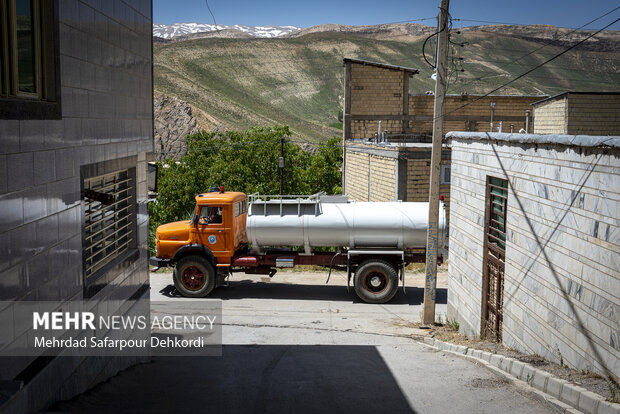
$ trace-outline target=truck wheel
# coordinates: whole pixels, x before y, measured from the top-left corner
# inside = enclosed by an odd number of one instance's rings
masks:
[[[393,298],[397,291],[398,287],[398,275],[393,265],[386,261],[374,259],[363,262],[358,268],[355,274],[354,281],[356,293],[360,299],[367,303],[387,303]]]
[[[173,276],[174,284],[177,290],[185,297],[203,297],[208,295],[213,289],[215,285],[215,272],[213,266],[203,257],[195,255],[185,257],[178,261],[174,269]]]

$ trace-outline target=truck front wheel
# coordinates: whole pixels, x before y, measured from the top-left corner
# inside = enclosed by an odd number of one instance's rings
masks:
[[[367,303],[387,303],[393,298],[397,291],[398,287],[398,276],[394,267],[387,261],[375,259],[366,261],[360,264],[355,274],[354,282],[356,293],[360,299]]]
[[[177,290],[185,297],[202,297],[206,296],[212,291],[215,286],[215,272],[213,266],[203,257],[195,255],[190,255],[179,260],[174,269],[173,276],[174,284]]]

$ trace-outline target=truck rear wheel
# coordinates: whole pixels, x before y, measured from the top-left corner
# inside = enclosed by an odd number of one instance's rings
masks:
[[[202,297],[206,296],[212,291],[215,286],[215,272],[213,266],[203,257],[195,255],[190,255],[179,260],[174,269],[173,276],[174,284],[177,290],[185,297]]]
[[[397,291],[398,287],[398,276],[396,271],[392,264],[383,260],[376,259],[372,260],[368,260],[360,264],[355,274],[354,282],[356,293],[360,299],[367,303],[387,303],[393,298]]]

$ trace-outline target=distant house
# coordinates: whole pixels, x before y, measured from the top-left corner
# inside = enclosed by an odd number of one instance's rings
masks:
[[[355,138],[367,138],[377,131],[381,120],[383,131],[406,132],[409,118],[409,78],[420,72],[416,69],[361,60],[344,58],[345,72],[345,93],[343,117],[343,136],[345,140]]]
[[[153,151],[152,50],[152,6],[150,0],[124,1],[120,0],[90,1],[65,0],[21,2],[4,1],[0,2],[0,159],[0,302],[0,349],[12,346],[33,335],[32,320],[17,317],[24,302],[53,301],[66,309],[77,302],[121,312],[130,301],[148,298],[148,269],[147,154]],[[0,412],[37,412],[59,398],[70,398],[144,358],[118,356],[107,358],[38,356],[0,357]]]
[[[501,340],[506,346],[579,369],[620,377],[620,295],[620,226],[617,218],[620,207],[620,137],[449,132],[446,137],[452,149],[452,165],[448,318],[459,322],[460,331],[465,334]]]
[[[410,94],[410,78],[420,73],[416,69],[361,60],[344,58],[345,96],[343,122],[343,136],[344,140],[360,138],[364,139],[372,137],[378,132],[381,120],[381,131],[391,134],[431,134],[434,104],[434,94]],[[487,96],[460,94],[446,96],[445,107],[444,131],[496,131],[501,122],[503,132],[518,132],[521,128],[532,131],[529,116],[531,104],[547,96],[541,95],[491,95]]]
[[[431,150],[431,143],[374,143],[361,140],[347,140],[346,145],[346,163],[344,171],[345,188],[346,194],[356,201],[393,201],[398,200],[420,202],[428,200]],[[444,197],[447,209],[449,209],[450,181],[450,166],[451,154],[448,146],[443,148],[442,155],[440,186],[440,192]]]
[[[592,135],[620,135],[620,92],[574,92],[568,91],[532,104],[534,120],[534,133],[547,134]]]
[[[343,188],[345,193],[355,200],[364,201],[428,201],[432,126],[434,103],[434,95],[410,95],[410,78],[420,73],[415,69],[355,59],[344,59],[345,75],[345,103],[343,123],[344,160],[343,165]],[[531,128],[530,103],[540,100],[543,96],[499,96],[447,95],[445,104],[446,114],[443,131],[457,130],[466,131],[489,131],[500,126],[507,131]],[[444,145],[442,153],[441,190],[449,210],[450,176],[450,148]]]

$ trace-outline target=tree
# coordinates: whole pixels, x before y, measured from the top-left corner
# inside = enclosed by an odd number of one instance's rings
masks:
[[[157,225],[173,221],[189,219],[193,211],[196,194],[207,192],[213,186],[223,186],[230,191],[239,191],[247,193],[279,194],[279,172],[278,165],[281,137],[288,137],[292,134],[287,126],[275,126],[273,127],[255,127],[243,133],[232,131],[220,133],[210,133],[202,132],[187,136],[188,154],[179,161],[170,159],[160,163],[159,169],[157,202],[150,205],[150,218],[153,230]],[[323,191],[329,194],[340,193],[340,170],[342,163],[342,151],[339,138],[332,138],[325,144],[320,145],[316,155],[312,155],[290,141],[285,141],[285,179],[284,190],[285,194],[311,194]]]
[[[305,171],[306,182],[310,187],[312,192],[324,192],[328,194],[342,194],[341,180],[342,154],[341,138],[333,137],[324,144],[319,145],[317,154],[312,157],[310,164]]]

